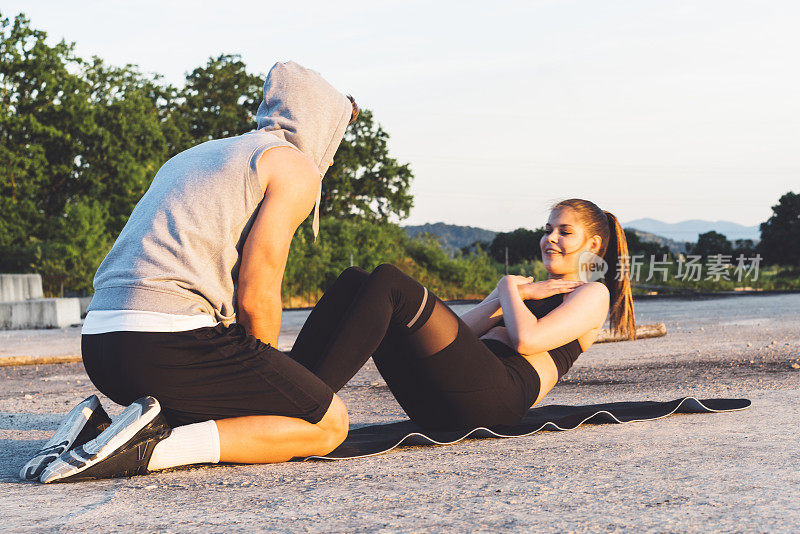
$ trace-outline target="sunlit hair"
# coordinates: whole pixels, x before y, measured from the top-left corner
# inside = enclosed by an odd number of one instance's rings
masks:
[[[360,111],[354,99],[351,95],[347,95],[347,98],[350,100],[352,107],[351,117],[349,121],[348,125],[351,124],[356,121],[359,115]]]
[[[612,213],[603,210],[589,200],[573,198],[559,201],[550,208],[553,212],[567,207],[573,209],[588,236],[600,235],[602,242],[598,255],[604,259],[608,265],[608,270],[605,275],[604,282],[610,293],[610,306],[609,321],[612,332],[628,339],[636,339],[636,329],[630,279],[627,242],[624,232],[617,219]]]

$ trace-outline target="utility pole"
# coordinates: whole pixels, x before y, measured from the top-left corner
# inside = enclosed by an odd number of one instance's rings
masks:
[[[509,267],[508,252],[508,248],[506,245],[505,250],[505,274],[508,275],[509,273]]]

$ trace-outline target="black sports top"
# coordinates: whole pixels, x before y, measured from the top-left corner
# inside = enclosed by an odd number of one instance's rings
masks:
[[[567,372],[574,363],[578,357],[583,351],[577,338],[565,344],[547,351],[552,358],[558,370],[559,379]],[[536,300],[532,299],[523,301],[529,310],[535,315],[537,319],[540,319],[552,311],[563,302],[564,296],[562,292],[543,299]],[[496,326],[506,326],[502,318]]]

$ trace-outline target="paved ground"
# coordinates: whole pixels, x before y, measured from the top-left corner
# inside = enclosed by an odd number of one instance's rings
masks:
[[[692,301],[666,300],[644,301],[636,307],[639,322],[666,322],[669,334],[662,338],[596,345],[587,351],[544,403],[579,404],[625,400],[668,400],[686,395],[752,398],[753,407],[729,414],[678,415],[650,423],[586,426],[571,432],[550,432],[512,440],[474,440],[457,446],[407,449],[361,460],[252,466],[219,466],[175,470],[135,478],[46,486],[19,482],[15,474],[73,404],[94,391],[78,364],[1,367],[0,377],[0,517],[8,530],[156,530],[377,531],[418,530],[492,531],[503,530],[572,531],[705,531],[794,532],[800,530],[800,328],[800,294],[738,297]],[[404,416],[370,363],[342,392],[354,426],[399,420]],[[286,317],[288,343],[303,314]]]

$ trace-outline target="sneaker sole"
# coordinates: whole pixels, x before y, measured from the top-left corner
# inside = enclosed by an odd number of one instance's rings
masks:
[[[54,434],[38,452],[20,469],[20,478],[24,480],[36,480],[47,466],[65,452],[77,445],[81,445],[97,436],[98,428],[102,429],[109,426],[111,420],[103,409],[97,396],[91,395],[74,407],[66,416]]]
[[[161,414],[160,405],[156,399],[148,396],[135,401],[122,412],[111,425],[96,438],[82,446],[65,452],[45,468],[40,477],[41,483],[49,483],[66,479],[77,480],[87,478],[97,478],[101,476],[83,477],[79,476],[127,445],[142,430]],[[125,476],[128,472],[121,472],[116,476]]]

